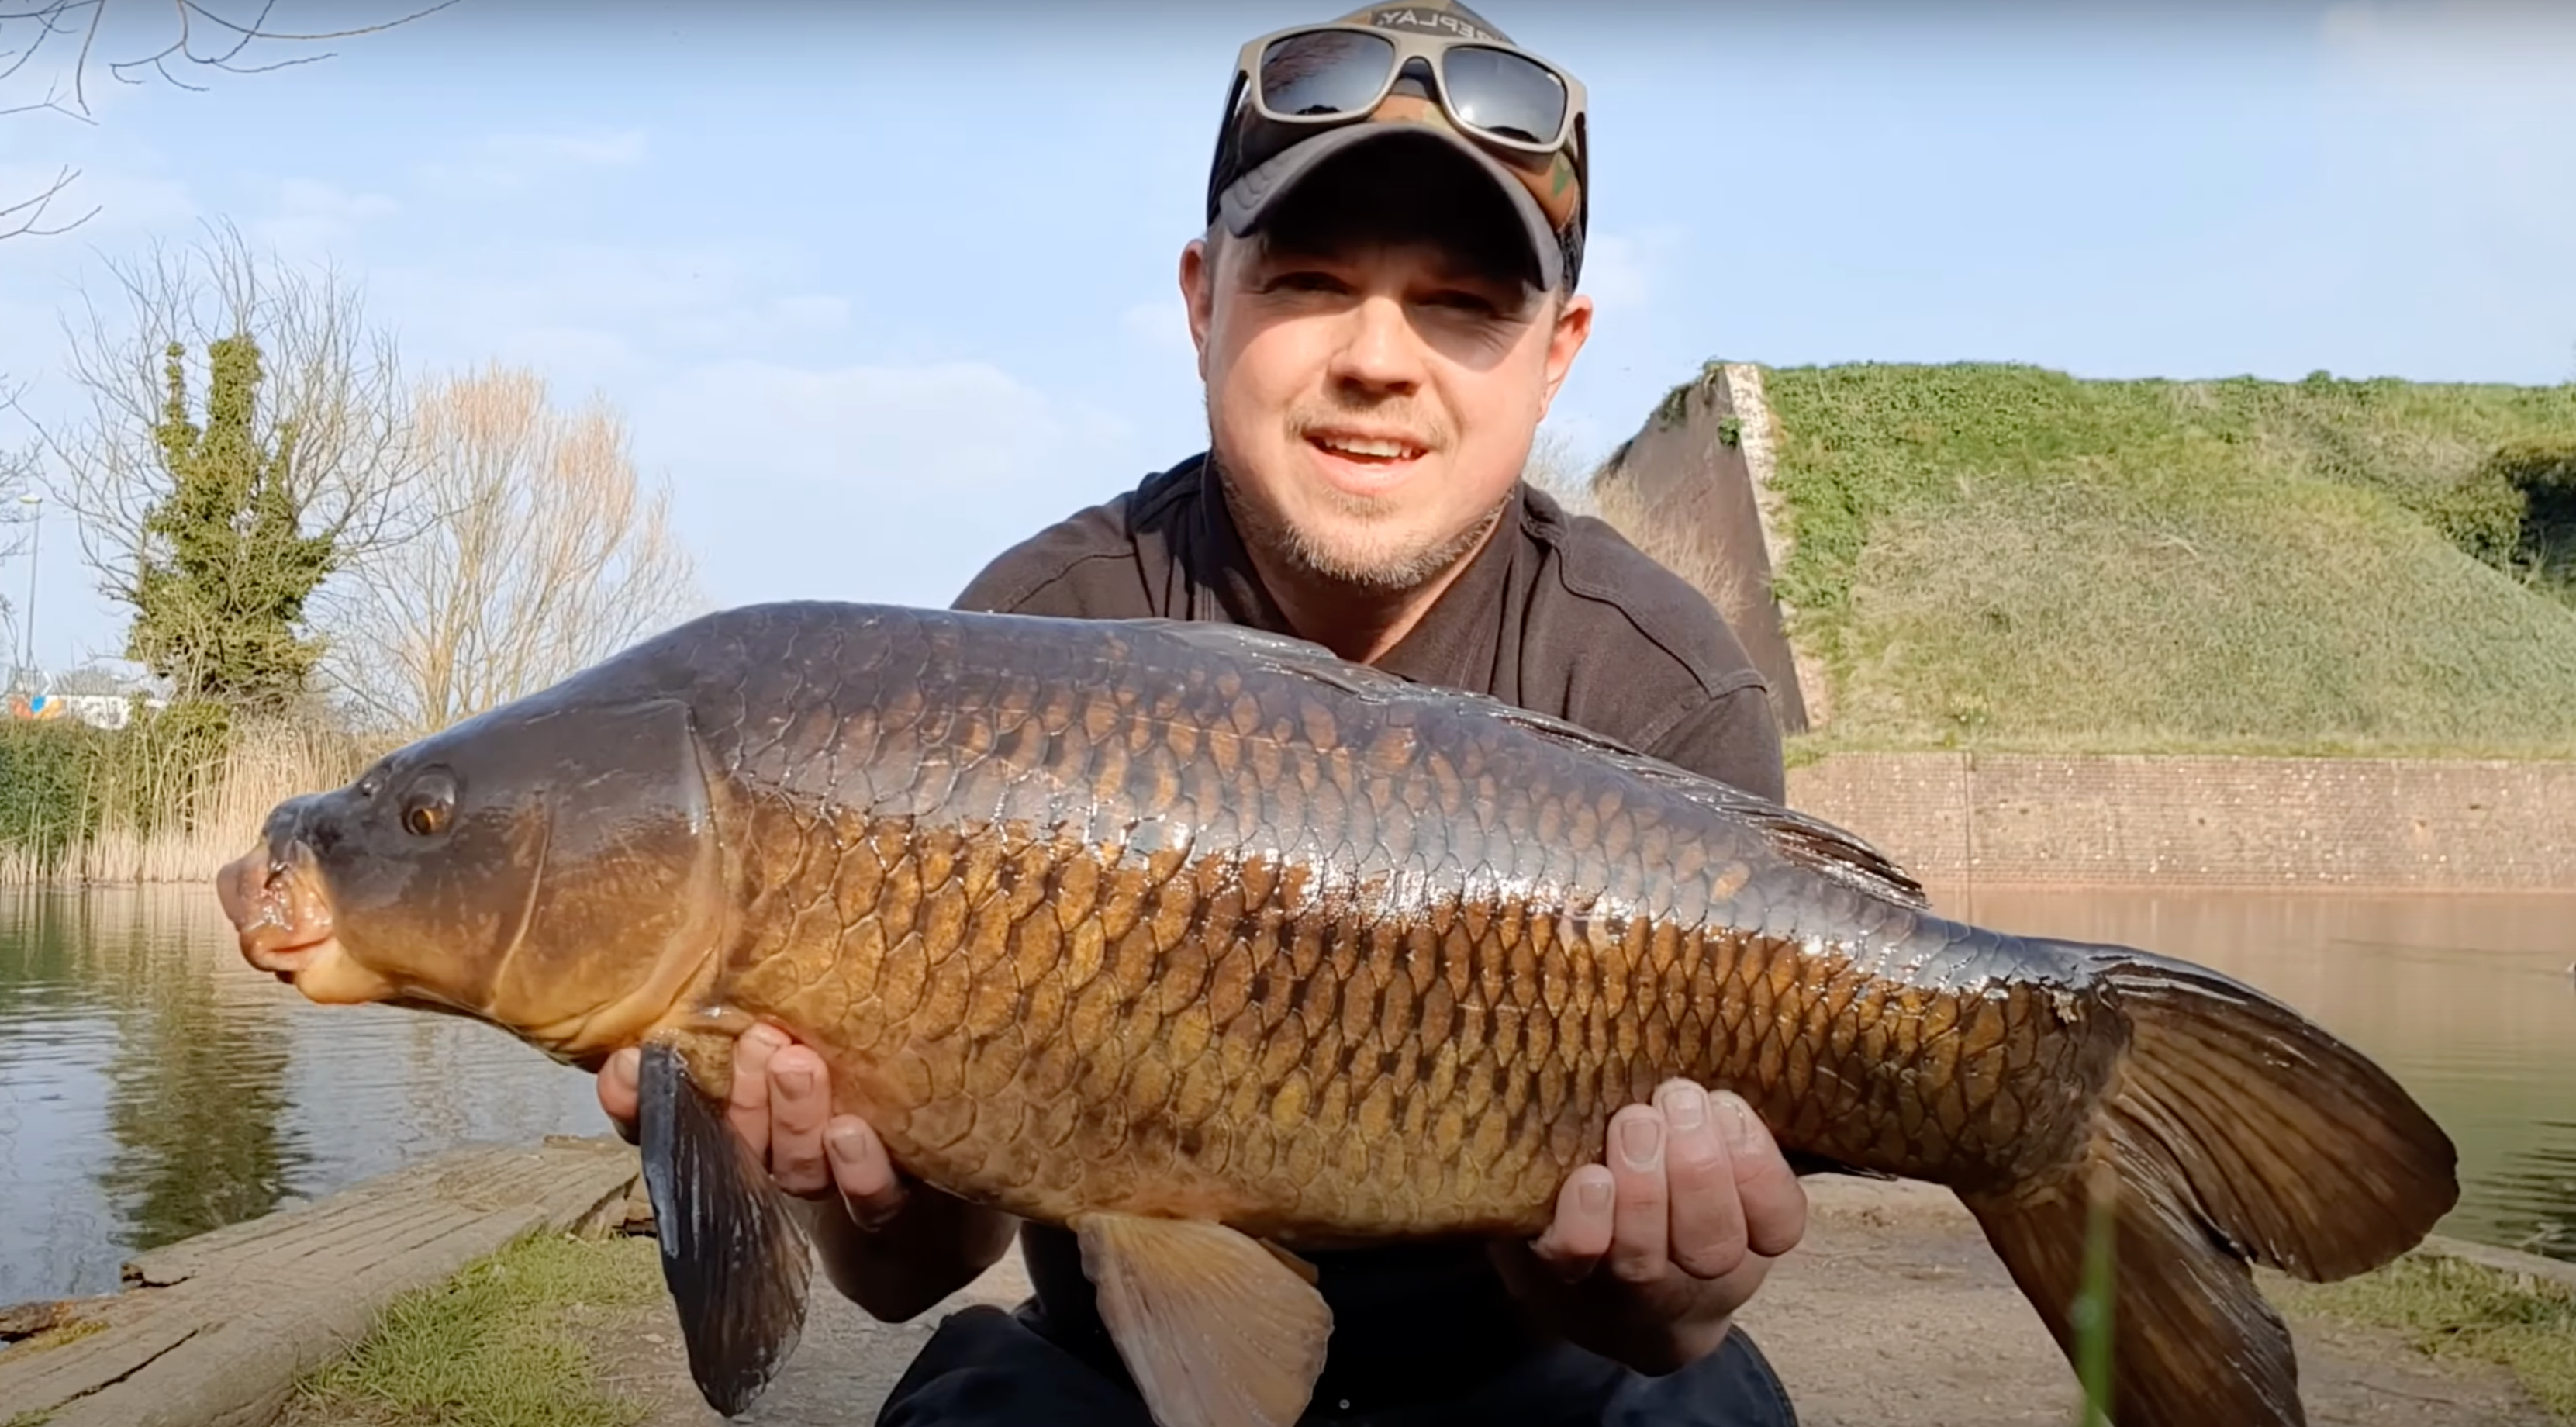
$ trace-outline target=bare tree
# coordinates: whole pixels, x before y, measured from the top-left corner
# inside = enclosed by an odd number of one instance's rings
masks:
[[[0,451],[0,569],[28,548],[33,531],[32,515],[19,498],[33,489],[40,464],[36,450],[19,453]],[[33,663],[33,651],[21,648],[20,607],[4,594],[0,594],[0,639],[0,648],[6,648],[12,656],[7,663],[13,680]]]
[[[1524,478],[1529,484],[1551,496],[1572,515],[1598,515],[1588,475],[1583,469],[1571,443],[1561,432],[1543,427],[1536,433],[1524,470]]]
[[[418,538],[380,549],[326,595],[327,675],[343,699],[392,733],[420,735],[532,692],[702,609],[692,559],[670,529],[667,488],[647,492],[638,480],[624,422],[601,400],[569,413],[549,406],[545,382],[529,370],[496,365],[426,386],[414,407],[423,482],[416,497],[437,516]]]
[[[159,8],[171,17],[153,41],[143,41],[123,60],[101,60],[102,44],[111,42],[106,23],[111,14],[111,0],[0,0],[0,88],[41,80],[41,98],[0,102],[0,118],[47,114],[84,123],[93,122],[90,99],[94,68],[103,62],[107,74],[119,83],[142,84],[153,74],[183,89],[202,90],[208,86],[181,77],[184,72],[256,73],[329,59],[335,51],[305,54],[254,63],[249,57],[253,45],[317,43],[368,35],[405,24],[458,2],[442,0],[395,19],[349,29],[303,32],[270,27],[276,0],[218,8],[198,0],[179,0]],[[49,227],[46,214],[78,178],[78,170],[63,165],[49,183],[30,196],[0,200],[0,238],[61,233],[94,216],[98,209]],[[39,59],[62,61],[51,67],[38,64]],[[129,7],[118,4],[113,13],[123,15]]]
[[[345,567],[414,534],[427,514],[405,496],[414,476],[407,386],[390,333],[368,326],[361,294],[330,271],[303,273],[252,252],[230,226],[217,226],[199,249],[175,252],[157,244],[146,261],[111,265],[127,310],[112,320],[84,295],[79,321],[66,316],[70,375],[87,399],[87,414],[69,427],[50,429],[20,406],[55,469],[52,494],[75,515],[84,558],[107,596],[140,612],[146,571],[165,557],[168,538],[151,524],[176,482],[167,437],[175,395],[173,378],[204,371],[216,344],[247,336],[257,345],[260,380],[250,434],[260,449],[291,453],[277,477],[277,493],[298,535],[323,544],[330,567]],[[211,383],[202,376],[188,385],[205,392]]]

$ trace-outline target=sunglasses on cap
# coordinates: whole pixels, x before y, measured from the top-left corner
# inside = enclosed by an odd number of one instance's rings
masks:
[[[1583,85],[1556,65],[1507,43],[1463,36],[1427,34],[1346,23],[1298,26],[1256,38],[1244,45],[1237,60],[1237,83],[1253,115],[1290,130],[1365,120],[1389,96],[1408,63],[1419,58],[1431,73],[1433,97],[1456,129],[1484,144],[1533,157],[1553,156],[1567,145],[1586,106]]]

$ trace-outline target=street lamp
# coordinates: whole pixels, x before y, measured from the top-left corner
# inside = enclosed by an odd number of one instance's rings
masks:
[[[34,492],[22,492],[19,500],[31,525],[30,565],[28,595],[24,613],[21,661],[33,679],[33,636],[38,558],[40,554],[42,496]]]

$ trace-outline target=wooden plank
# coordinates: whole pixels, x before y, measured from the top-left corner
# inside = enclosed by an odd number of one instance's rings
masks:
[[[636,1152],[613,1138],[550,1137],[539,1146],[474,1146],[443,1155],[319,1201],[138,1255],[126,1268],[132,1287],[82,1316],[105,1326],[81,1338],[0,1349],[0,1400],[10,1412],[51,1411],[47,1427],[264,1427],[277,1413],[296,1374],[347,1348],[392,1297],[444,1281],[471,1260],[530,1230],[597,1232],[625,1220],[640,1176]]]

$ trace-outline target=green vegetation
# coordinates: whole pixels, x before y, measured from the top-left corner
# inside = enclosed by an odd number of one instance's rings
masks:
[[[2053,751],[2201,751],[2576,755],[2576,389],[2333,380],[2089,381],[2022,365],[1769,368],[1777,472],[1795,546],[1777,585],[1794,612],[1793,637],[1830,678],[1831,724],[1814,742],[1836,747],[1978,746]]]
[[[372,1427],[630,1427],[646,1415],[643,1406],[609,1393],[599,1381],[598,1364],[572,1334],[585,1312],[650,1304],[663,1292],[655,1241],[616,1236],[603,1242],[540,1233],[522,1239],[474,1263],[447,1282],[407,1295],[385,1308],[370,1332],[347,1353],[299,1380],[289,1422],[360,1424]]]
[[[181,696],[232,704],[281,702],[304,693],[322,649],[302,631],[307,600],[334,567],[334,540],[305,533],[303,503],[293,482],[299,432],[294,420],[281,422],[263,445],[257,411],[263,375],[260,346],[251,336],[238,334],[208,343],[209,376],[203,424],[192,418],[181,344],[165,348],[166,402],[153,435],[169,488],[144,513],[145,538],[132,589],[122,592],[135,611],[127,653],[179,682]]]
[[[2576,1291],[2441,1255],[2410,1255],[2378,1271],[2326,1286],[2286,1281],[2277,1296],[2294,1311],[2405,1332],[2415,1348],[2435,1357],[2464,1357],[2507,1365],[2532,1397],[2561,1419],[2576,1421]]]
[[[13,1352],[30,1353],[77,1341],[105,1331],[108,1325],[102,1320],[90,1318],[75,1318],[29,1337],[12,1349]]]
[[[311,718],[241,715],[209,700],[190,700],[132,720],[124,730],[102,730],[68,719],[29,721],[0,719],[0,881],[73,880],[191,880],[212,874],[282,798],[347,781],[374,749],[365,741]]]

